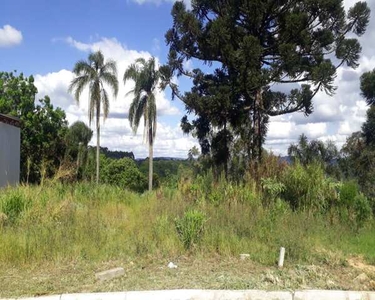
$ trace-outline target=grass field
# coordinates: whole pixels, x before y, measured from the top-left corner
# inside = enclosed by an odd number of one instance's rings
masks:
[[[182,185],[177,189],[162,188],[154,193],[140,195],[109,186],[82,183],[74,185],[52,184],[41,186],[24,186],[2,190],[0,198],[0,296],[7,297],[40,295],[67,292],[101,291],[174,288],[229,288],[233,289],[256,288],[278,289],[297,288],[339,288],[374,289],[375,237],[373,220],[359,231],[353,229],[351,224],[344,224],[334,218],[305,211],[296,212],[281,204],[264,207],[253,187],[235,186],[216,187],[220,192],[204,198],[197,194],[194,186]],[[95,282],[94,273],[119,265],[125,268],[127,276],[106,283]],[[286,268],[277,271],[276,262],[280,246],[286,247]],[[356,276],[364,271],[369,277],[368,283],[360,283],[353,281]],[[239,259],[239,253],[250,253],[250,259],[245,261]],[[169,261],[176,263],[179,267],[174,270],[166,268]]]

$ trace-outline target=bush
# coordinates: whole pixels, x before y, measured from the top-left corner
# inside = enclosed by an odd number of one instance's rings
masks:
[[[282,198],[289,203],[294,210],[301,209],[318,211],[321,212],[326,210],[332,200],[332,198],[336,193],[335,186],[329,178],[326,178],[323,167],[319,164],[315,163],[304,167],[298,162],[286,169],[281,179],[281,183],[283,183],[285,187],[284,191],[281,194]]]
[[[354,203],[355,219],[357,227],[357,229],[362,228],[366,222],[370,219],[371,215],[371,208],[370,204],[368,200],[363,194],[358,194],[354,199]]]
[[[0,211],[5,215],[8,222],[12,223],[16,221],[23,211],[27,208],[28,202],[24,195],[19,192],[16,190],[5,194],[4,195],[0,200]]]
[[[189,249],[199,241],[204,228],[204,225],[206,221],[206,217],[204,213],[196,210],[188,210],[182,218],[175,218],[175,224],[178,235],[180,239],[183,244],[185,249]]]
[[[358,195],[358,188],[356,183],[352,181],[348,182],[343,183],[340,189],[340,200],[341,204],[349,208],[350,207],[354,204],[356,196]]]
[[[285,190],[285,186],[284,184],[279,182],[274,178],[263,178],[262,177],[261,182],[262,189],[264,193],[263,200],[264,204],[269,205],[275,203],[277,199]]]
[[[139,170],[137,166],[133,160],[129,158],[124,158],[122,159],[108,159],[107,163],[102,167],[101,177],[104,182],[112,185],[116,185],[133,191],[140,192],[144,192],[147,188],[147,179]]]

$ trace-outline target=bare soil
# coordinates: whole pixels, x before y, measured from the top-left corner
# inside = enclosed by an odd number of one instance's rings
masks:
[[[36,266],[25,266],[21,268],[0,266],[0,297],[6,297],[37,296],[66,293],[85,292],[101,292],[139,290],[174,289],[255,289],[278,290],[315,289],[368,290],[375,290],[375,266],[367,265],[361,257],[352,257],[346,260],[319,265],[300,265],[286,266],[281,270],[276,267],[266,267],[247,259],[221,257],[217,256],[208,258],[180,257],[169,260],[150,257],[137,261],[123,260],[95,263],[84,261],[52,264],[48,263]],[[126,272],[125,276],[106,282],[95,281],[95,273],[115,267],[123,267]],[[179,267],[176,269],[168,269],[167,264],[172,261]],[[358,280],[359,274],[363,280]]]

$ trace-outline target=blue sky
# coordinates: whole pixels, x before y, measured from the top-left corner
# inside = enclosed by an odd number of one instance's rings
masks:
[[[22,33],[22,41],[0,47],[0,70],[9,71],[16,70],[27,75],[34,75],[40,96],[49,95],[55,105],[64,108],[70,123],[77,120],[87,121],[84,109],[77,111],[74,100],[65,91],[69,81],[62,77],[69,77],[66,73],[62,74],[61,70],[71,70],[77,60],[86,58],[89,52],[95,49],[90,46],[97,45],[100,49],[107,41],[106,56],[120,60],[126,60],[126,65],[132,62],[125,57],[130,51],[140,54],[145,52],[158,58],[161,63],[165,62],[168,50],[164,38],[165,32],[172,26],[172,19],[170,13],[174,1],[129,1],[119,0],[103,1],[91,0],[81,1],[76,0],[58,1],[36,0],[30,6],[30,1],[13,1],[7,0],[2,1],[0,17],[0,30],[5,24]],[[159,136],[163,135],[155,145],[156,155],[185,157],[189,148],[196,144],[193,139],[182,135],[179,128],[179,123],[184,110],[183,104],[178,100],[170,102],[170,90],[163,94],[163,101],[159,115]],[[125,113],[127,109],[126,105],[112,110],[113,115],[117,114],[123,117],[110,118],[104,124],[102,137],[103,145],[114,149],[133,150],[139,158],[148,155],[142,139],[142,128],[134,138],[125,119]],[[113,106],[119,106],[117,102],[124,102],[125,91],[118,98]],[[83,51],[74,44],[84,44],[91,49]],[[120,47],[122,52],[117,51],[114,58],[111,52],[111,48]],[[185,81],[181,79],[180,84],[187,87]],[[128,144],[123,140],[132,140]],[[123,74],[119,74],[120,81]],[[48,76],[55,77],[48,80]],[[132,147],[137,149],[128,149]]]
[[[75,62],[80,59],[85,59],[91,51],[102,50],[106,57],[116,59],[119,67],[119,81],[127,66],[137,58],[155,56],[162,64],[166,60],[168,49],[165,44],[164,33],[173,25],[170,13],[174,0],[66,0],[62,1],[40,0],[1,0],[0,23],[0,71],[9,71],[16,70],[27,75],[33,74],[39,91],[38,98],[49,94],[55,106],[60,106],[65,110],[70,123],[79,120],[87,122],[87,95],[83,94],[80,104],[76,104],[72,96],[67,93],[67,88],[73,76],[71,72]],[[339,87],[333,98],[320,92],[314,100],[314,114],[307,119],[300,113],[272,118],[267,139],[266,146],[275,152],[284,155],[289,144],[295,141],[301,133],[305,133],[308,137],[323,140],[333,140],[340,147],[353,131],[359,130],[365,118],[367,108],[359,92],[359,77],[363,72],[375,69],[375,19],[373,16],[366,34],[360,39],[363,49],[359,67],[355,70],[343,67],[338,72],[335,84]],[[158,128],[155,149],[155,156],[167,156],[186,157],[188,149],[197,144],[193,137],[184,136],[180,129],[179,122],[184,113],[184,107],[180,101],[170,101],[170,91],[159,91],[157,95],[158,111]],[[147,149],[142,137],[142,127],[135,137],[132,133],[125,115],[132,97],[124,97],[131,86],[122,86],[117,99],[111,99],[111,114],[102,127],[102,145],[117,150],[134,151],[136,157],[147,157]],[[178,82],[182,91],[189,88],[189,82],[180,78]],[[357,0],[343,0],[346,9],[352,6]],[[367,1],[375,14],[375,0]],[[198,63],[194,61],[189,65],[196,67]]]
[[[154,39],[158,39],[160,43],[160,50],[153,53],[165,59],[167,49],[164,42],[164,35],[167,29],[171,27],[172,20],[170,14],[172,3],[161,3],[157,5],[150,3],[140,4],[131,1],[117,0],[102,1],[96,0],[72,0],[56,1],[44,0],[26,1],[2,0],[0,18],[0,25],[9,24],[13,27],[21,30],[24,38],[21,46],[8,49],[1,49],[1,67],[8,70],[17,69],[29,74],[43,73],[66,68],[82,57],[82,53],[57,40],[71,36],[80,42],[89,42],[101,37],[115,37],[130,49],[139,50],[153,50],[154,44]]]

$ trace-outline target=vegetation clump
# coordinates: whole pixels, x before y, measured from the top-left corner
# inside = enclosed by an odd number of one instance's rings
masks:
[[[203,231],[206,220],[205,214],[197,210],[189,210],[184,213],[183,217],[175,219],[175,224],[178,235],[183,244],[185,249],[190,249],[194,245],[199,242]]]

